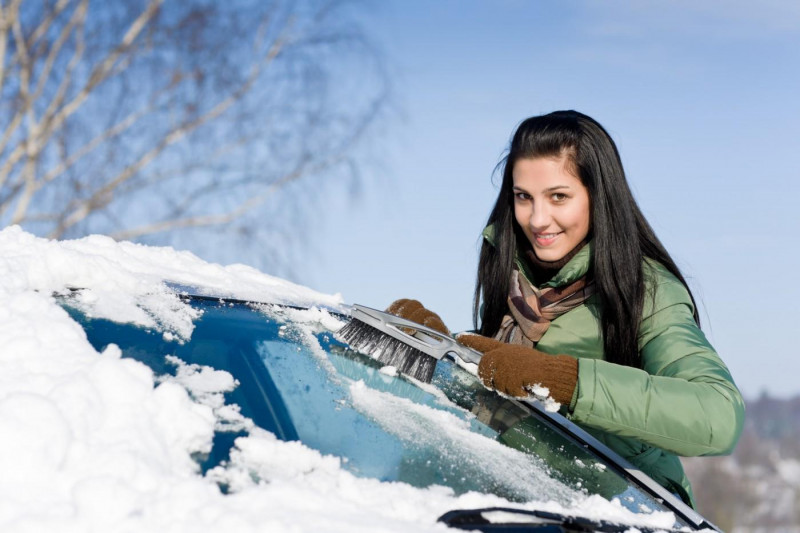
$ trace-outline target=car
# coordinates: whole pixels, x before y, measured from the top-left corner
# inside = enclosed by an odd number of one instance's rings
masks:
[[[438,361],[431,384],[414,380],[341,342],[334,333],[348,321],[348,306],[339,300],[266,276],[246,267],[210,265],[189,254],[95,237],[61,243],[38,239],[17,229],[0,231],[0,247],[6,260],[5,293],[25,308],[15,320],[5,308],[6,338],[15,340],[32,361],[21,363],[16,384],[0,387],[0,427],[23,426],[21,443],[6,445],[6,458],[43,436],[52,444],[21,455],[30,479],[17,475],[17,493],[7,480],[2,491],[17,506],[0,514],[0,526],[70,525],[73,529],[277,531],[442,531],[449,528],[487,531],[645,531],[717,529],[694,511],[543,402],[503,397],[483,386],[470,367],[452,357]],[[60,366],[42,370],[34,357],[42,351],[72,353],[72,345],[81,345],[81,358],[42,357],[41,364]],[[25,325],[53,341],[27,347]]]

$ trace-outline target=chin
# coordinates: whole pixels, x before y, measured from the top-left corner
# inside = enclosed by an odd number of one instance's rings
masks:
[[[567,253],[560,250],[546,249],[545,250],[534,248],[534,252],[540,261],[553,262],[558,261],[564,257]]]

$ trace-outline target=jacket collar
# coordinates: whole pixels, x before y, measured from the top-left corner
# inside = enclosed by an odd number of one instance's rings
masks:
[[[579,279],[587,274],[589,270],[592,256],[593,244],[593,240],[590,240],[552,279],[545,283],[538,286],[543,287],[557,287],[569,284]],[[519,250],[515,250],[515,261],[519,270],[528,281],[529,283],[534,284],[533,278],[527,263],[521,255]],[[485,241],[494,247],[495,245],[495,229],[494,225],[490,224],[483,230],[482,235]]]

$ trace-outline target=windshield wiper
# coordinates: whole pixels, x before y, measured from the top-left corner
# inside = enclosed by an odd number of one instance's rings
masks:
[[[456,510],[445,513],[437,520],[453,528],[469,530],[476,530],[488,533],[500,532],[507,533],[542,533],[546,532],[563,533],[623,533],[634,528],[643,533],[670,532],[679,530],[670,529],[635,526],[603,521],[595,521],[583,517],[569,516],[551,512],[498,507],[468,510]]]

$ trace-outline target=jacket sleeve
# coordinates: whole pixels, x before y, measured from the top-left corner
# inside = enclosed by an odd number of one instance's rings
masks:
[[[744,402],[728,370],[693,319],[693,308],[688,292],[677,279],[662,270],[655,285],[655,296],[645,303],[644,318],[639,330],[639,343],[643,366],[642,370],[601,360],[579,359],[578,388],[570,417],[575,422],[621,436],[634,438],[682,456],[717,455],[730,453],[738,440],[744,422]]]

